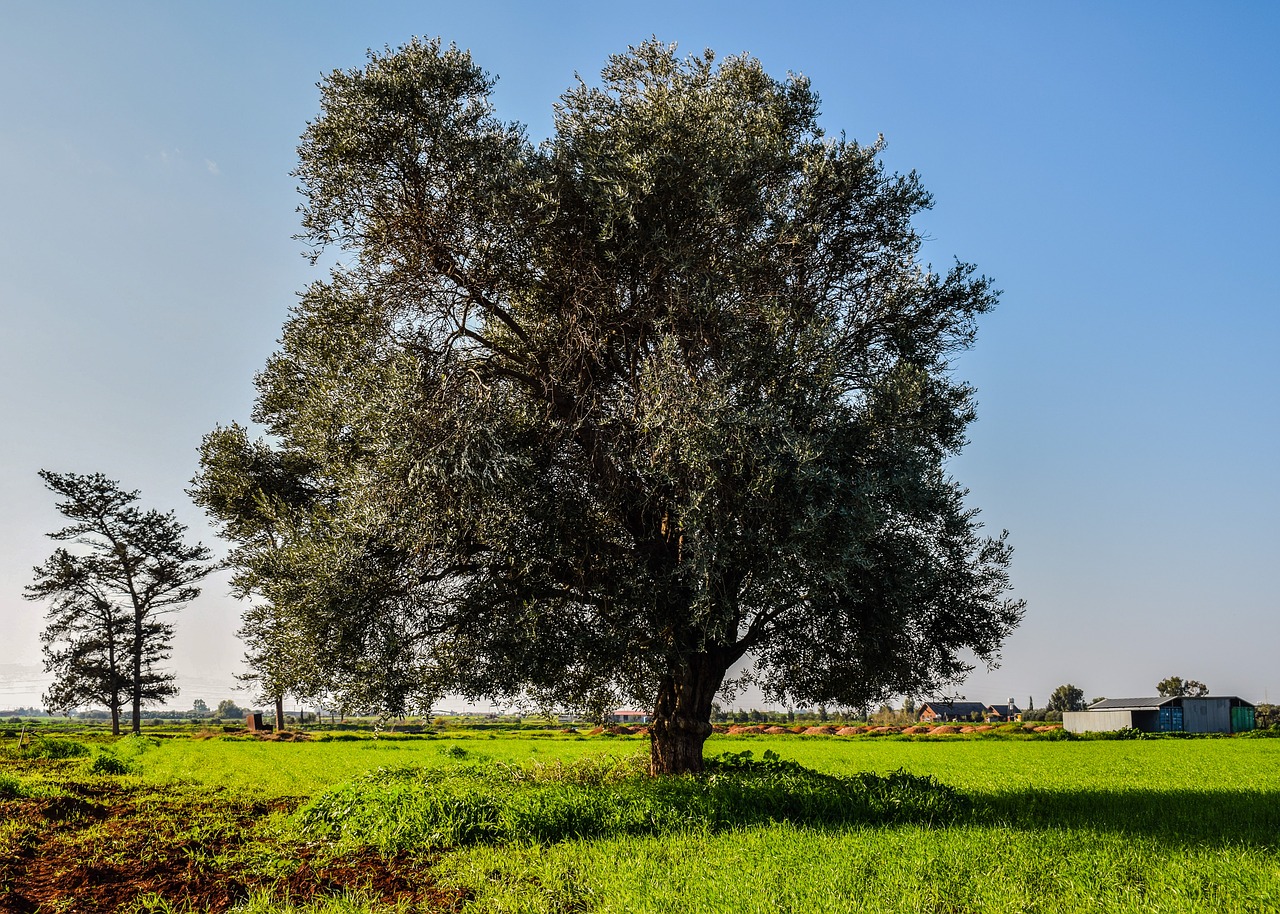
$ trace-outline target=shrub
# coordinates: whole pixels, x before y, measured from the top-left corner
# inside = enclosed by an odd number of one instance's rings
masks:
[[[108,775],[122,775],[129,774],[131,769],[127,763],[110,753],[104,752],[97,756],[89,766],[89,772],[93,774]]]
[[[28,795],[21,782],[14,776],[4,772],[0,772],[0,799],[14,799],[24,797]]]
[[[88,746],[77,741],[65,739],[53,739],[38,737],[29,745],[19,751],[19,757],[30,759],[41,758],[53,760],[62,760],[87,756],[91,753]]]
[[[292,824],[308,840],[329,840],[345,847],[373,847],[386,854],[437,850],[490,841],[554,841],[622,835],[652,835],[687,829],[717,829],[784,821],[800,825],[837,825],[906,822],[929,824],[946,822],[969,806],[965,797],[934,779],[899,771],[886,776],[866,773],[846,778],[822,774],[768,752],[758,761],[748,752],[711,758],[703,775],[654,779],[645,774],[645,757],[515,766],[494,763],[449,769],[380,768],[316,798],[295,813]]]

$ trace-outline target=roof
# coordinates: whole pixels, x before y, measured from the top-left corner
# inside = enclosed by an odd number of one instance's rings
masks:
[[[1106,699],[1094,703],[1088,706],[1087,710],[1155,710],[1162,706],[1178,700],[1176,696],[1161,696],[1157,697]]]
[[[972,701],[928,701],[922,706],[930,708],[937,713],[943,713],[961,715],[966,715],[974,713],[984,713],[988,707],[985,703]]]
[[[987,706],[988,710],[995,711],[1002,713],[1018,713],[1022,710],[1014,703],[1000,703]]]
[[[1253,704],[1236,696],[1160,696],[1156,697],[1106,699],[1090,705],[1087,710],[1154,710],[1171,703],[1181,703],[1186,701],[1205,700],[1227,700],[1234,706],[1244,706],[1253,707]]]

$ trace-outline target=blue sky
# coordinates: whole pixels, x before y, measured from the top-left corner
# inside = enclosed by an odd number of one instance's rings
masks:
[[[86,3],[0,4],[0,631],[0,705],[36,703],[40,692],[40,609],[19,596],[58,521],[36,470],[104,472],[179,515],[207,544],[219,545],[185,494],[201,436],[217,424],[248,418],[254,373],[269,355],[294,294],[314,275],[297,242],[293,167],[298,136],[318,108],[315,84],[326,71],[361,65],[367,47],[396,46],[417,33],[457,42],[498,78],[498,112],[545,137],[554,101],[578,73],[590,81],[608,56],[653,35],[690,51],[751,52],[774,74],[806,73],[823,99],[823,125],[867,142],[884,133],[890,168],[918,171],[937,204],[921,221],[931,262],[971,261],[995,280],[1004,297],[954,370],[979,388],[979,419],[954,470],[993,529],[1010,529],[1016,591],[1029,608],[997,671],[976,673],[959,691],[974,699],[1045,698],[1056,685],[1072,680],[1091,696],[1144,694],[1170,673],[1203,680],[1219,692],[1280,701],[1280,601],[1275,586],[1280,428],[1280,283],[1276,271],[1280,201],[1280,8],[1265,3],[883,4],[587,4]],[[233,637],[239,611],[220,578],[176,621],[180,703],[231,697],[241,649]]]

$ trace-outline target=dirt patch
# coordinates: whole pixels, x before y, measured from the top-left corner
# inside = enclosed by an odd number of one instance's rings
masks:
[[[409,900],[416,910],[435,912],[457,911],[465,898],[457,891],[439,889],[426,874],[421,861],[384,859],[372,853],[332,857],[313,847],[272,844],[258,836],[258,827],[271,812],[289,810],[300,801],[248,802],[222,792],[205,791],[203,796],[148,787],[127,788],[111,782],[88,784],[72,782],[59,785],[71,795],[53,799],[0,802],[0,817],[25,823],[22,831],[10,845],[11,854],[0,857],[0,913],[25,914],[55,910],[64,914],[107,914],[135,904],[144,896],[153,896],[177,907],[220,914],[245,901],[253,891],[268,891],[299,903],[354,890],[380,901]]]

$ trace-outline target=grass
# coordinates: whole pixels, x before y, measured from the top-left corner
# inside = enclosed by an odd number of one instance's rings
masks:
[[[89,742],[88,755],[62,747],[33,758],[0,758],[0,860],[19,859],[27,869],[0,871],[0,884],[30,883],[42,855],[60,854],[68,887],[91,865],[132,873],[135,911],[241,909],[248,914],[384,914],[396,910],[483,912],[967,912],[1273,912],[1280,902],[1280,740],[1032,741],[991,739],[918,740],[716,736],[707,754],[732,754],[718,773],[654,786],[636,773],[644,739],[451,732],[448,738],[285,743],[147,738]],[[72,900],[53,911],[113,910]],[[756,754],[735,773],[733,755],[750,749]],[[148,855],[157,868],[143,873],[135,858]],[[193,874],[185,884],[162,873]],[[779,756],[760,766],[766,748]]]

